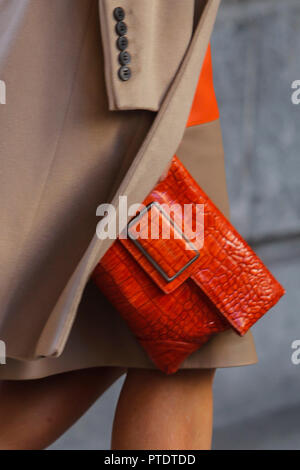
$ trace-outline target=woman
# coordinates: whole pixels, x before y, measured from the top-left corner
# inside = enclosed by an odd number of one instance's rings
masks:
[[[210,55],[207,47],[220,0],[63,0],[0,0],[0,79],[5,82],[7,93],[6,105],[0,107],[0,126],[1,178],[0,191],[1,211],[0,338],[6,342],[7,363],[1,367],[0,449],[42,449],[51,444],[120,376],[127,373],[116,411],[112,441],[113,449],[207,449],[211,446],[213,377],[215,368],[250,364],[257,361],[251,334],[241,338],[230,331],[218,335],[184,362],[179,372],[170,377],[157,371],[118,314],[88,279],[113,240],[99,241],[95,234],[97,205],[110,200],[115,205],[119,195],[127,196],[129,205],[143,200],[163,173],[175,152],[201,186],[228,217],[228,208],[221,138],[217,109],[211,83]]]

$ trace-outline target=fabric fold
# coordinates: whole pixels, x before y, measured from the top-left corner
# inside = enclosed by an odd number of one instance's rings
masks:
[[[195,31],[191,42],[182,64],[162,104],[154,122],[133,162],[119,188],[111,202],[117,209],[118,216],[118,204],[120,195],[127,196],[129,206],[134,203],[140,203],[151,190],[175,154],[183,135],[200,73],[219,6],[221,0],[208,0]],[[114,240],[107,239],[100,241],[95,235],[88,248],[66,286],[44,328],[35,351],[36,357],[59,356],[63,350],[69,335],[84,288],[95,266],[112,244]],[[125,228],[126,220],[124,225],[119,227],[119,232]]]

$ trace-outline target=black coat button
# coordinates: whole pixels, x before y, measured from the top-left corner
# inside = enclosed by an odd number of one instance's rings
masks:
[[[119,50],[124,51],[128,46],[128,40],[126,36],[122,36],[118,38],[117,42],[117,46]]]
[[[126,65],[130,63],[131,61],[131,56],[129,52],[128,51],[124,51],[119,54],[119,61],[121,65]]]
[[[122,81],[126,81],[130,79],[131,77],[131,70],[130,68],[126,66],[122,66],[119,70],[118,75],[119,73],[119,77]]]
[[[119,36],[122,36],[126,34],[127,32],[127,26],[125,22],[121,21],[116,24],[116,31]]]
[[[118,7],[114,9],[114,16],[117,21],[121,21],[124,20],[125,16],[125,12],[123,8],[119,7]]]

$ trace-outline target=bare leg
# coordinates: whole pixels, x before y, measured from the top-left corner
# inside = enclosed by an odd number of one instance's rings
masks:
[[[125,450],[160,450],[202,450],[211,448],[213,404],[212,387],[214,374],[214,370],[183,370],[171,376],[167,376],[158,371],[141,369],[134,369],[129,371],[120,396],[115,417],[112,440],[112,449]]]
[[[0,383],[0,450],[26,450],[30,449],[37,450],[46,448],[76,422],[107,388],[125,372],[122,368],[96,368],[72,372],[32,381],[5,381]]]

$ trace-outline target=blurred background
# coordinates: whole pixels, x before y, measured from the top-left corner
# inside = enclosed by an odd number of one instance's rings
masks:
[[[253,328],[259,359],[258,365],[248,367],[218,370],[215,383],[215,404],[214,449],[300,449],[300,367],[292,364],[292,342],[300,337],[300,106],[293,105],[291,99],[292,92],[291,85],[294,80],[300,80],[300,0],[223,0],[212,41],[215,76],[215,86],[220,108],[226,158],[226,162],[233,223],[287,289],[287,294],[277,307]],[[97,402],[83,418],[50,449],[109,449],[111,428],[115,406],[122,383],[121,379]]]

